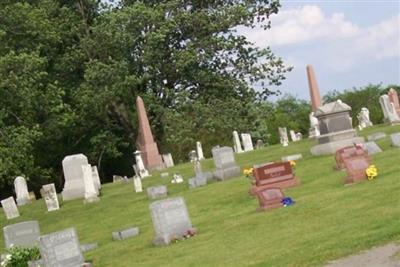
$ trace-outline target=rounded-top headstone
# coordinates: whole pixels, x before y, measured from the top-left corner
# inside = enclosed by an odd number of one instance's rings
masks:
[[[26,181],[24,177],[19,176],[15,178],[14,183],[14,189],[15,189],[17,205],[20,206],[24,205],[30,202],[29,197],[29,193]]]

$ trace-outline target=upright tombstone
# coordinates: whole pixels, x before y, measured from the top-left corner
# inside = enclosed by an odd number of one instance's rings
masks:
[[[236,164],[232,147],[228,147],[224,146],[226,147],[216,147],[212,149],[212,153],[215,166],[216,166],[216,170],[214,172],[214,177],[218,180],[225,180],[232,177],[237,176],[240,174],[240,167],[236,165]]]
[[[319,136],[320,134],[319,128],[319,124],[318,120],[315,116],[314,112],[311,112],[309,116],[310,125],[309,134],[309,138],[315,138]]]
[[[68,229],[61,231],[41,236],[40,236],[38,240],[39,244],[39,248],[42,260],[45,267],[76,267],[80,266],[84,263],[84,259],[81,250],[79,242],[78,237],[74,228],[68,228]]]
[[[170,153],[166,153],[168,154],[162,154],[163,161],[166,168],[172,167],[174,166],[174,162],[172,156],[172,154]]]
[[[97,166],[91,166],[92,170],[92,175],[95,185],[97,191],[98,193],[101,189],[101,183],[98,171]]]
[[[154,202],[150,205],[151,216],[154,228],[155,233],[155,237],[153,243],[156,245],[168,245],[175,239],[179,239],[183,238],[188,235],[196,234],[196,229],[192,225],[186,205],[184,200],[181,196],[177,198],[172,198],[158,201]]]
[[[373,126],[372,122],[370,120],[369,114],[369,110],[365,107],[363,107],[360,112],[357,116],[358,122],[359,120],[359,124],[358,126],[359,130],[361,130],[367,127]]]
[[[366,169],[369,167],[370,163],[364,156],[353,156],[355,157],[346,158],[344,162],[346,171],[347,173],[347,177],[345,177],[345,184],[349,184],[366,180],[367,176],[366,175]]]
[[[94,179],[93,181],[92,170],[91,165],[87,164],[81,166],[83,174],[84,182],[84,197],[85,203],[89,203],[96,202],[99,200],[98,196],[98,192],[96,191],[95,184]]]
[[[373,141],[368,142],[364,143],[364,148],[368,153],[368,155],[371,155],[382,152],[382,149]]]
[[[197,156],[198,160],[203,160],[204,158],[203,150],[202,147],[201,142],[197,141],[196,144],[196,148]]]
[[[284,147],[288,146],[289,142],[288,135],[287,136],[287,131],[286,127],[279,127],[280,142]]]
[[[83,199],[85,192],[85,187],[82,168],[81,165],[88,165],[88,161],[86,156],[82,154],[77,154],[71,155],[65,157],[62,162],[63,169],[65,181],[64,187],[62,193],[62,197],[64,201],[76,199]]]
[[[393,105],[393,107],[398,116],[400,117],[400,102],[398,94],[396,90],[392,88],[391,88],[388,93],[389,100]]]
[[[260,149],[265,146],[264,145],[264,144],[262,140],[260,139],[258,139],[256,143],[256,149]]]
[[[252,140],[251,135],[247,133],[242,133],[241,136],[242,141],[244,150],[245,152],[249,151],[253,151],[254,150]]]
[[[351,145],[353,146],[348,146],[340,149],[336,151],[335,156],[336,165],[335,168],[338,169],[344,169],[345,167],[345,161],[350,158],[355,157],[365,157],[365,158],[369,163],[372,159],[368,156],[368,152],[366,150],[365,151],[361,145]]]
[[[42,196],[45,200],[46,205],[49,212],[52,211],[59,210],[59,203],[55,187],[54,183],[50,184],[47,184],[42,186],[41,193]]]
[[[400,133],[393,133],[395,134],[391,134],[390,137],[392,146],[396,147],[400,147]]]
[[[9,198],[4,199],[1,201],[1,205],[5,214],[7,219],[12,219],[20,216],[18,209],[13,197],[9,197]]]
[[[135,175],[133,179],[134,183],[134,188],[136,193],[143,192],[142,184],[141,179],[138,175]]]
[[[233,137],[234,145],[234,149],[235,153],[242,153],[243,151],[239,137],[239,136],[237,131],[233,131]]]
[[[5,242],[5,246],[8,250],[11,246],[32,247],[37,246],[37,240],[40,235],[40,230],[38,221],[27,221],[21,222],[3,227],[4,238]]]
[[[15,178],[14,183],[14,189],[15,189],[17,205],[20,206],[24,205],[31,202],[30,199],[27,185],[26,181],[24,177],[19,176]]]
[[[138,150],[134,152],[136,164],[136,168],[138,172],[138,175],[142,178],[144,178],[150,176],[149,172],[148,171],[145,166],[141,156],[142,152]]]
[[[353,144],[364,143],[364,138],[358,137],[356,131],[352,127],[352,120],[350,116],[351,107],[339,100],[334,102],[328,103],[318,108],[315,114],[319,122],[320,134],[317,138],[318,144],[310,149],[313,155],[323,155],[334,154],[339,149]]]
[[[301,140],[301,133],[295,133],[295,131],[291,130],[290,131],[289,130],[290,136],[293,142],[296,142]]]
[[[381,95],[379,99],[382,110],[384,115],[385,121],[389,122],[392,125],[396,125],[400,123],[400,115],[396,112],[394,104],[392,102],[391,103],[388,95]]]
[[[138,136],[136,142],[137,149],[142,152],[142,157],[145,168],[150,171],[154,170],[161,169],[165,167],[164,165],[156,143],[154,140],[151,130],[150,124],[147,116],[145,107],[142,99],[139,95],[136,100],[136,105],[138,116],[138,121],[139,125]]]

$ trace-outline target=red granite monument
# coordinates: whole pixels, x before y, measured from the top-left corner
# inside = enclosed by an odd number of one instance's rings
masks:
[[[344,161],[345,167],[347,173],[347,177],[345,177],[345,184],[351,184],[356,182],[360,182],[367,179],[366,170],[369,166],[370,164],[367,159],[363,156],[354,156],[356,157],[352,157],[348,158]]]
[[[306,66],[308,80],[310,95],[312,107],[312,111],[315,112],[321,105],[322,107],[322,103],[320,95],[318,86],[313,68],[311,65],[307,65],[307,68]]]
[[[392,88],[388,91],[389,102],[393,104],[394,109],[398,115],[399,117],[400,115],[400,103],[398,95],[396,90]]]
[[[281,189],[279,188],[271,188],[267,189],[261,190],[257,192],[257,196],[259,201],[259,206],[256,211],[264,211],[270,209],[281,207],[283,206],[282,201],[284,199],[284,195]]]
[[[136,142],[136,146],[139,151],[141,151],[141,155],[145,166],[147,170],[161,169],[165,167],[160,154],[156,143],[153,137],[150,126],[143,100],[139,95],[136,100],[136,105],[138,116],[138,121],[139,125],[138,136]]]
[[[365,157],[365,159],[370,163],[371,159],[367,151],[362,148],[362,146],[358,145],[354,145],[352,146],[348,146],[337,150],[335,156],[336,164],[335,168],[338,169],[344,169],[345,167],[345,160],[352,157]]]

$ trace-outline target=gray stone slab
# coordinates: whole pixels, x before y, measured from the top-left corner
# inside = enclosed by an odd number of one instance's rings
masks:
[[[61,231],[45,235],[39,237],[39,248],[42,259],[45,267],[75,267],[80,266],[84,263],[84,259],[81,250],[75,228],[68,228],[68,229]]]
[[[382,149],[373,141],[369,141],[371,142],[366,142],[363,146],[366,151],[367,149],[368,154],[370,155],[382,152]]]
[[[354,143],[358,144],[360,143],[364,143],[365,141],[363,137],[356,137],[352,138],[341,140],[325,143],[317,145],[311,148],[310,153],[311,151],[311,154],[316,156],[323,155],[335,154],[337,150],[347,146],[351,146],[355,144]]]
[[[33,247],[38,245],[38,239],[40,235],[40,230],[38,221],[26,221],[22,222],[3,227],[4,238],[5,242],[5,247],[10,249],[11,245],[17,246],[28,247]]]
[[[158,185],[160,186],[155,186],[147,188],[147,194],[149,199],[154,200],[152,199],[157,199],[167,197],[167,187],[164,185]]]
[[[153,241],[155,245],[168,245],[172,240],[182,238],[189,233],[195,231],[192,225],[186,205],[184,200],[181,196],[177,198],[171,198],[154,202],[150,204],[150,208],[151,216],[155,232],[155,237],[154,241]]]
[[[189,189],[193,189],[199,187],[207,185],[207,177],[205,175],[201,175],[201,174],[197,176],[189,179],[188,181],[189,187]]]
[[[216,169],[213,174],[214,178],[218,180],[225,180],[232,177],[238,176],[240,173],[240,167],[236,165],[233,149],[230,147],[222,147],[218,148],[214,148],[212,149],[212,153]]]
[[[113,240],[122,240],[139,235],[139,228],[137,227],[132,227],[134,228],[123,229],[125,230],[116,231],[112,233]]]
[[[231,167],[223,169],[219,169],[215,170],[213,174],[215,179],[220,180],[218,181],[223,181],[233,177],[239,176],[241,172],[240,171],[240,167],[238,166],[235,166]]]
[[[367,140],[370,141],[374,141],[385,138],[386,137],[386,133],[382,132],[378,132],[367,136]]]
[[[282,157],[281,160],[281,161],[285,162],[290,161],[294,161],[299,160],[303,158],[302,155],[303,154],[293,154],[295,155],[290,155]]]
[[[390,135],[392,146],[399,147],[400,147],[400,133],[395,133]]]
[[[88,244],[84,244],[80,245],[81,250],[83,253],[97,249],[98,245],[98,243],[86,243]]]

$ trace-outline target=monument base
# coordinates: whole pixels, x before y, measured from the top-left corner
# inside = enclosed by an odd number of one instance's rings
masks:
[[[356,144],[364,143],[365,141],[363,137],[355,137],[353,138],[335,141],[323,144],[319,144],[311,148],[311,154],[316,156],[323,155],[335,154],[337,150],[342,148]]]
[[[83,199],[84,197],[84,191],[83,189],[75,188],[70,188],[68,189],[64,189],[61,194],[62,194],[62,197],[63,201],[67,201],[77,199]]]
[[[240,175],[240,167],[238,166],[234,166],[232,167],[231,167],[223,169],[218,169],[214,171],[214,178],[218,180],[223,181],[229,178],[231,178]]]

